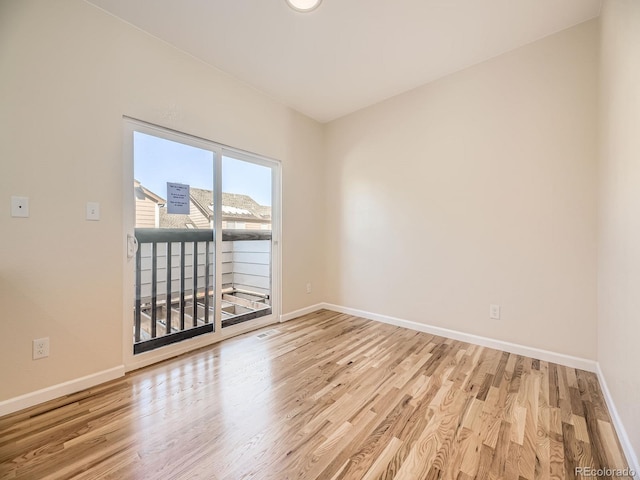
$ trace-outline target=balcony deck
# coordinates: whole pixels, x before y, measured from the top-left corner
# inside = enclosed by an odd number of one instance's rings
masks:
[[[222,328],[272,313],[271,306],[265,301],[252,300],[238,296],[239,292],[230,291],[222,294]],[[174,320],[180,318],[180,301],[173,301],[171,305],[171,315],[172,321],[170,332],[167,332],[167,311],[166,302],[161,300],[156,303],[156,337],[164,336],[168,333],[177,333],[183,330]],[[185,326],[197,327],[205,325],[204,316],[205,303],[203,293],[196,299],[198,315],[194,324],[192,296],[186,296],[184,320]],[[143,304],[141,314],[141,341],[152,340],[152,317],[150,304]],[[214,320],[214,308],[209,306],[209,318]],[[208,305],[215,305],[215,301],[211,292]],[[251,295],[248,293],[240,293],[246,297]]]

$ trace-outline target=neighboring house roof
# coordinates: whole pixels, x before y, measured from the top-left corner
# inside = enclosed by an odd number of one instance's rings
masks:
[[[213,204],[213,192],[209,190],[190,187],[190,199],[193,203],[207,219],[211,220],[212,216],[212,211],[208,206]]]
[[[145,200],[143,199],[148,198],[159,204],[165,204],[166,200],[161,197],[143,186],[141,184],[139,181],[134,179],[134,193],[136,197],[140,200]]]
[[[139,181],[133,181],[137,192],[143,193],[148,197],[159,203],[159,224],[161,228],[197,228],[198,222],[192,216],[203,219],[193,211],[194,207],[210,222],[213,217],[213,194],[211,190],[190,187],[191,215],[173,214],[168,214],[166,210],[166,201],[141,185]],[[271,206],[261,205],[248,195],[222,192],[222,207],[223,221],[239,221],[259,223],[271,223]]]
[[[271,220],[271,208],[272,207],[268,206],[259,205],[257,210],[263,218]]]
[[[244,217],[242,218],[252,217],[257,220],[271,220],[271,207],[258,204],[252,197],[242,194],[228,193],[222,192],[222,203],[223,217]]]
[[[188,228],[197,228],[195,224],[189,216],[185,214],[168,214],[165,205],[159,209],[159,224],[160,228],[175,228],[179,229]]]
[[[258,204],[254,199],[247,195],[222,192],[222,209],[223,219],[228,220],[239,220],[260,222],[264,222],[271,219],[271,207]],[[212,219],[213,215],[213,192],[209,190],[190,187],[190,198],[193,203],[207,218]]]

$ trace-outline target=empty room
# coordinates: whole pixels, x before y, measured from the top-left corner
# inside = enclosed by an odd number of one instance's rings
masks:
[[[0,479],[518,479],[640,478],[640,356],[636,349],[640,327],[640,0],[0,0],[0,365]]]

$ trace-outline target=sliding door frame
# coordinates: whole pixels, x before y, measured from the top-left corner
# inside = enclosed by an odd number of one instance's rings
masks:
[[[123,122],[123,229],[121,237],[123,244],[123,362],[126,371],[137,369],[228,338],[279,322],[281,311],[281,205],[282,194],[281,187],[281,165],[279,161],[231,147],[209,140],[125,116]],[[143,353],[133,354],[133,320],[135,257],[127,258],[127,236],[134,234],[135,220],[135,201],[133,189],[134,179],[134,132],[138,132],[210,151],[214,154],[214,278],[215,292],[214,331]],[[272,313],[257,319],[222,328],[221,304],[222,276],[222,160],[224,156],[256,164],[270,168],[272,173],[272,229],[271,252],[271,299]]]

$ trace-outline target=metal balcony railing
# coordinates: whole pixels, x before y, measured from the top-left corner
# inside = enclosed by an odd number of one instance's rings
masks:
[[[215,284],[214,234],[212,230],[154,229],[135,229],[135,235],[139,246],[136,256],[134,323],[134,353],[140,353],[214,330]],[[222,230],[222,289],[220,293],[222,302],[222,328],[271,313],[271,231],[261,230]]]

